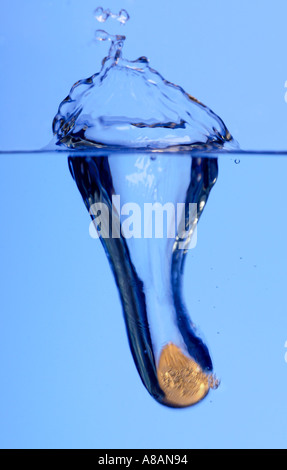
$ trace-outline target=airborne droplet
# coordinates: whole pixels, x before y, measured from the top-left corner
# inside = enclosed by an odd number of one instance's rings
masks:
[[[94,17],[95,15],[96,20],[102,23],[106,21],[110,15],[110,10],[103,10],[103,8],[102,7],[98,7],[94,12]]]

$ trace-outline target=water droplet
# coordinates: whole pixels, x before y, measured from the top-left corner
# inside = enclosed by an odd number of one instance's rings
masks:
[[[103,10],[103,8],[102,7],[98,7],[94,12],[94,15],[97,21],[102,22],[100,23],[106,22],[106,21],[110,15],[110,11],[108,10]]]
[[[121,24],[125,24],[129,19],[130,17],[128,13],[125,9],[121,9],[123,10],[120,10],[119,14],[117,18],[117,19]]]
[[[235,164],[239,164],[240,163],[240,159],[235,159],[234,162]]]
[[[94,14],[96,20],[102,23],[106,22],[109,17],[118,21],[122,24],[125,24],[129,19],[130,18],[128,13],[125,9],[119,10],[121,11],[117,14],[112,13],[110,9],[105,10],[101,7],[99,7],[95,9]]]

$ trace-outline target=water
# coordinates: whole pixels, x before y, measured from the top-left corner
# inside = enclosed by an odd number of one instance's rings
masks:
[[[104,10],[102,7],[98,7],[94,12],[94,17],[95,15],[96,20],[102,23],[106,22],[108,18],[112,18],[117,20],[118,21],[122,24],[124,24],[129,20],[129,16],[128,12],[124,9],[120,10],[118,14],[116,14],[112,12],[108,9]]]
[[[286,447],[287,321],[285,304],[286,256],[285,186],[286,152],[203,151],[202,144],[192,154],[185,144],[175,156],[170,152],[137,151],[123,146],[115,152],[103,141],[98,152],[92,147],[76,150],[59,144],[54,151],[0,154],[1,220],[1,326],[0,330],[2,446],[42,446],[140,447],[145,448],[160,447]],[[179,191],[181,197],[195,172],[189,171],[179,177],[181,168],[191,168],[191,160],[216,158],[218,179],[212,186],[197,229],[197,245],[184,256],[184,275],[180,276],[181,296],[198,335],[208,349],[213,371],[220,379],[220,385],[196,405],[184,410],[174,410],[158,405],[145,390],[134,366],[128,343],[116,284],[100,240],[95,239],[91,214],[83,206],[82,197],[68,168],[67,160],[72,159],[76,166],[76,156],[84,161],[85,175],[90,175],[100,159],[104,168],[107,164],[114,181],[104,187],[114,187],[123,197],[122,203],[129,202],[134,193],[139,208],[148,196],[153,202],[153,181],[157,181],[155,194],[167,201],[183,200],[173,193],[175,176],[180,178]],[[132,255],[137,272],[148,284],[147,263],[159,282],[147,291],[147,313],[151,313],[151,341],[157,366],[167,336],[175,346],[181,337],[177,327],[170,327],[170,315],[160,319],[160,314],[166,312],[164,303],[154,302],[154,295],[172,283],[163,277],[170,259],[162,256],[162,246],[170,240],[124,239]],[[250,130],[249,140],[254,148],[264,146],[264,119],[251,118],[260,114],[260,101],[251,90],[257,89],[257,96],[273,96],[268,78],[256,80],[252,54],[242,54],[241,67],[235,67],[240,79],[248,69],[255,86],[246,86],[246,106],[240,107],[232,92],[232,115],[239,122],[230,129],[238,134]],[[197,22],[217,40],[219,50],[229,33],[237,35],[227,18],[220,18],[229,30],[221,28],[219,37],[212,29],[213,15],[205,15],[204,21],[193,22],[193,35],[186,43],[188,63],[183,62],[190,78],[204,70],[200,56],[209,57],[210,40],[196,49],[196,40],[201,41],[200,31],[195,30]],[[23,108],[31,115],[35,88],[28,87],[24,107],[18,99],[21,82],[9,82],[15,93],[14,124],[11,128],[17,143],[25,133],[35,136],[28,118],[23,121],[23,133],[18,133]],[[268,148],[283,147],[280,132],[284,110],[280,115],[280,104],[268,125]],[[190,365],[172,345],[169,354],[181,358],[184,383],[197,380]],[[180,389],[176,366],[172,363],[174,374],[169,372],[161,387]],[[255,23],[250,12],[250,37],[258,37],[257,50],[267,56],[260,32],[254,36],[254,23],[265,26],[264,21]],[[66,20],[67,31],[79,31],[69,15],[59,16],[59,32]],[[235,78],[224,72],[221,84],[228,97]],[[285,78],[276,66],[276,57],[267,70],[283,85]],[[102,11],[97,14],[107,16],[107,26],[114,20],[120,36],[125,29],[121,22]],[[240,47],[233,41],[226,55],[240,60]],[[104,33],[96,35],[107,40],[95,42],[100,48],[114,41]],[[57,70],[57,82],[65,81],[60,62],[51,69]],[[66,48],[78,66],[78,77],[83,76],[73,48]],[[273,51],[280,50],[280,37],[273,34]],[[172,37],[178,36],[180,28],[173,18]],[[170,168],[168,185],[159,176]],[[207,93],[216,87],[214,81],[206,80]],[[45,72],[36,83],[45,88]],[[56,42],[51,36],[48,47],[57,50]],[[132,215],[121,214],[122,225]],[[280,35],[280,26],[274,15],[274,23]],[[136,194],[136,181],[143,194]],[[127,229],[136,234],[135,227],[127,225]],[[129,300],[131,292],[123,286]],[[207,70],[214,70],[214,61]],[[84,181],[78,173],[77,182]],[[279,100],[284,97],[279,89]]]
[[[197,226],[217,179],[218,164],[216,155],[196,156],[195,151],[206,152],[240,150],[223,121],[211,110],[178,86],[166,80],[150,66],[146,57],[131,61],[124,58],[122,52],[125,39],[124,35],[112,35],[103,30],[96,30],[96,40],[111,42],[108,56],[104,58],[100,72],[74,84],[69,94],[61,103],[53,122],[54,139],[48,148],[80,150],[84,153],[69,156],[69,169],[94,223],[90,230],[92,236],[99,236],[110,264],[120,295],[130,348],[141,379],[150,394],[159,402],[168,406],[183,407],[195,404],[206,396],[210,388],[218,388],[219,381],[214,374],[211,355],[184,303],[182,289],[185,258],[192,244],[196,245]],[[104,24],[110,17],[123,25],[130,19],[128,13],[123,9],[117,14],[99,7],[94,12],[96,20]],[[106,149],[107,153],[94,156],[88,150]],[[237,156],[234,161],[237,165],[240,161]],[[122,150],[116,155],[115,149]],[[169,150],[169,155],[161,153]]]
[[[108,259],[120,296],[131,353],[144,386],[159,403],[173,407],[185,407],[197,403],[205,397],[211,388],[217,388],[220,382],[214,373],[210,350],[189,313],[183,298],[183,279],[185,260],[191,248],[196,248],[198,223],[212,194],[218,178],[218,158],[232,158],[237,166],[243,153],[222,120],[211,110],[178,86],[166,80],[155,70],[151,68],[146,57],[131,61],[123,58],[122,51],[125,39],[124,35],[112,35],[103,30],[96,30],[96,40],[112,42],[108,56],[104,58],[100,72],[74,84],[69,94],[61,103],[53,122],[54,138],[45,150],[64,153],[69,149],[68,161],[69,169],[93,222],[90,226],[90,235],[95,238],[99,237]],[[130,19],[128,13],[123,9],[117,14],[99,7],[94,12],[96,20],[104,24],[110,17],[123,25]]]
[[[197,315],[198,304],[191,309],[183,300],[183,272],[185,257],[194,255],[192,250],[178,248],[179,241],[189,240],[194,227],[173,239],[164,236],[160,238],[144,238],[143,221],[140,232],[136,237],[134,225],[131,238],[124,236],[120,229],[130,213],[123,214],[121,208],[131,201],[144,212],[144,204],[159,202],[163,205],[172,202],[196,202],[198,220],[209,205],[217,184],[219,160],[224,169],[228,163],[239,169],[238,153],[209,153],[196,151],[179,153],[120,151],[99,149],[88,152],[75,151],[68,156],[69,169],[92,219],[100,220],[90,208],[97,202],[105,203],[108,209],[100,223],[110,222],[105,236],[100,238],[108,258],[120,295],[129,343],[136,366],[143,383],[151,395],[162,404],[180,407],[193,404],[205,397],[210,388],[216,388],[220,382],[213,373],[213,351],[208,342],[203,341],[202,318]],[[198,294],[197,275],[203,284],[209,275],[201,271],[200,264],[191,271],[191,290],[194,296]],[[204,260],[214,239],[214,228],[207,222],[204,246],[201,237],[201,255]],[[240,207],[239,226],[245,231],[244,211],[251,212],[246,203]],[[245,158],[264,159],[263,155],[250,155],[240,152],[240,161]],[[216,226],[217,222],[216,215],[225,204],[224,199],[214,207]],[[113,200],[114,195],[120,195],[121,207],[114,207]],[[229,177],[221,183],[227,193],[230,182]],[[278,165],[285,163],[274,153],[265,158],[277,158]],[[237,251],[237,236],[234,236],[234,251]],[[208,311],[217,307],[207,303]],[[209,298],[209,288],[207,284],[205,295]],[[153,220],[148,220],[148,226],[152,225]],[[217,278],[215,288],[219,289]],[[117,233],[112,233],[115,225]],[[248,198],[248,191],[243,198]],[[133,224],[138,223],[134,217]]]
[[[122,51],[125,39],[124,35],[112,35],[103,30],[96,30],[96,40],[112,42],[108,56],[103,60],[100,72],[87,79],[78,81],[60,105],[53,122],[54,140],[50,147],[77,149],[111,148],[153,150],[153,153],[94,157],[82,155],[69,157],[69,168],[99,234],[113,272],[120,294],[131,352],[143,383],[151,395],[163,405],[178,407],[193,405],[206,396],[210,388],[216,388],[220,381],[214,376],[210,354],[189,315],[182,296],[182,281],[184,261],[191,241],[195,238],[197,225],[217,176],[217,159],[189,157],[178,162],[178,155],[155,155],[159,150],[188,151],[198,148],[212,149],[237,148],[236,144],[222,120],[212,111],[178,86],[166,80],[155,70],[150,67],[146,56],[133,61],[123,59]],[[100,7],[95,10],[95,18],[102,23],[111,17],[123,24],[130,18],[124,9],[117,14]],[[141,215],[147,215],[148,205],[151,211],[142,222]],[[123,212],[130,218],[123,221]],[[153,215],[156,220],[153,228]]]
[[[91,237],[89,231],[91,219],[67,165],[68,158],[82,158],[86,169],[96,166],[95,159],[104,160],[101,155],[107,157],[111,169],[115,170],[118,161],[126,157],[129,169],[134,152],[110,152],[102,149],[92,154],[90,163],[80,152],[68,151],[0,155],[1,219],[1,376],[2,398],[1,413],[4,424],[16,415],[19,431],[8,427],[7,438],[16,439],[20,446],[33,441],[32,430],[38,427],[42,444],[53,437],[57,429],[64,435],[67,426],[75,427],[75,436],[82,422],[87,422],[92,434],[103,433],[107,442],[111,427],[117,436],[125,419],[137,432],[153,418],[156,429],[150,431],[153,437],[163,428],[177,430],[186,423],[190,437],[183,436],[183,446],[206,446],[206,442],[219,446],[268,446],[272,442],[285,447],[287,365],[286,361],[287,321],[285,303],[286,258],[285,179],[287,168],[287,154],[217,153],[218,176],[199,221],[196,247],[186,254],[182,290],[186,307],[206,346],[220,384],[217,390],[212,390],[193,408],[173,411],[158,405],[145,390],[134,366],[127,341],[118,290],[100,241]],[[155,258],[163,240],[132,239],[125,241],[129,248],[132,241],[141,246],[158,241],[150,255],[152,272],[161,273],[161,265]],[[170,153],[157,154],[152,164],[159,165],[158,157],[167,158],[170,166],[180,160],[185,168],[191,165],[191,153],[173,157]],[[152,331],[159,346],[163,335],[175,332],[172,342],[176,345],[178,329],[164,323],[166,330],[160,330],[154,322]],[[131,251],[141,276],[146,273],[145,253]],[[222,428],[232,431],[215,434],[214,429],[220,421]],[[170,184],[160,190],[170,200]],[[107,424],[98,418],[99,410],[103,410]],[[158,304],[152,303],[150,312],[155,315]],[[240,165],[233,162],[240,155]],[[129,269],[127,263],[118,269]]]
[[[110,41],[111,45],[108,56],[104,58],[100,72],[76,82],[71,89],[69,94],[61,103],[53,123],[54,140],[51,145],[57,146],[64,145],[70,148],[102,147],[107,146],[112,147],[165,149],[172,147],[177,150],[198,146],[212,147],[225,145],[231,148],[236,148],[236,143],[223,122],[213,111],[186,92],[181,87],[170,82],[164,78],[154,69],[150,67],[148,59],[144,56],[132,61],[125,59],[122,53],[125,39],[125,35],[112,35],[102,30],[96,30],[97,41]],[[117,15],[99,7],[95,13],[96,19],[102,23],[111,17],[124,24],[129,17],[126,11],[122,10]]]

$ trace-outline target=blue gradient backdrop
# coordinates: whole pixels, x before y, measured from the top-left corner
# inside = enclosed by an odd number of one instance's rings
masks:
[[[108,263],[100,243],[88,237],[89,217],[68,170],[66,157],[57,155],[0,155],[0,206],[1,220],[0,245],[0,447],[163,448],[287,447],[286,404],[287,364],[285,360],[287,334],[286,297],[286,157],[243,157],[237,166],[230,156],[219,160],[219,177],[199,225],[197,246],[188,256],[185,277],[185,297],[193,319],[199,325],[210,348],[216,372],[222,380],[219,390],[211,392],[203,402],[189,409],[175,410],[162,407],[149,396],[140,381],[129,350],[118,295]],[[117,29],[126,33],[125,56],[133,59],[145,54],[155,69],[212,108],[223,119],[243,149],[287,150],[285,84],[287,77],[286,52],[286,1],[233,1],[221,0],[163,1],[111,0],[101,6],[117,11],[125,7],[132,17],[126,27]],[[53,0],[43,2],[12,0],[1,5],[0,62],[0,150],[39,149],[51,140],[51,124],[59,103],[67,94],[73,83],[98,71],[107,46],[93,41],[94,30],[98,27],[92,13],[97,4],[93,1]]]

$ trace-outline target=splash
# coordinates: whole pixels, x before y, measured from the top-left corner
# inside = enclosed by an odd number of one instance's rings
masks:
[[[122,56],[125,35],[112,35],[99,28],[96,32],[96,40],[111,42],[108,56],[103,59],[101,70],[88,78],[77,82],[60,105],[53,122],[54,144],[58,147],[70,148],[69,168],[97,230],[111,266],[119,292],[131,351],[141,379],[150,394],[159,402],[167,406],[182,407],[193,405],[204,398],[211,388],[216,388],[219,383],[214,374],[211,356],[196,327],[191,320],[184,303],[182,292],[182,283],[185,259],[196,225],[202,214],[218,175],[217,158],[198,158],[193,155],[194,149],[219,149],[236,145],[224,123],[213,111],[186,92],[181,87],[166,80],[154,69],[150,67],[148,59],[144,56],[131,62]],[[113,201],[113,195],[120,195],[123,202],[132,201],[141,208],[147,202],[151,204],[183,203],[185,208],[182,213],[183,230],[179,230],[173,239],[138,238],[125,238],[122,234],[123,218]],[[129,18],[128,12],[121,10],[117,15],[100,7],[95,10],[95,17],[101,24],[111,18],[124,25]],[[96,203],[104,203],[108,210],[101,223],[106,227],[106,236],[102,235],[91,207]],[[193,223],[187,216],[187,205],[195,202],[197,209]],[[72,153],[75,149],[82,150],[82,155]],[[185,157],[179,159],[183,149]],[[117,220],[111,225],[109,220]]]
[[[125,39],[125,35],[111,35],[102,30],[96,30],[96,39],[100,41],[111,41],[108,56],[104,58],[100,72],[74,84],[68,96],[62,101],[53,122],[53,130],[56,145],[64,145],[71,148],[103,147],[108,146],[130,148],[145,148],[164,149],[172,147],[177,149],[200,146],[221,146],[234,142],[223,121],[210,109],[180,87],[163,78],[156,70],[150,67],[148,59],[143,56],[133,61],[125,59],[122,54]],[[130,16],[122,9],[117,15],[99,7],[95,12],[96,19],[102,23],[111,17],[124,25]]]
[[[151,395],[162,404],[173,407],[183,407],[193,405],[205,397],[210,388],[216,388],[219,382],[214,375],[212,361],[207,347],[201,339],[196,327],[191,320],[183,300],[182,287],[185,256],[195,228],[183,212],[184,230],[176,234],[175,239],[164,238],[125,238],[122,234],[123,217],[113,203],[113,195],[119,194],[123,204],[133,200],[141,208],[147,203],[157,203],[184,202],[187,208],[190,202],[197,203],[196,219],[200,218],[212,188],[217,178],[217,158],[195,158],[187,154],[178,162],[178,155],[163,152],[152,158],[149,152],[141,153],[119,153],[111,150],[105,157],[100,150],[97,157],[69,156],[69,168],[85,204],[97,226],[91,207],[96,203],[105,204],[109,211],[101,223],[107,227],[105,236],[101,236],[101,240],[111,266],[120,295],[130,347],[138,371],[143,383]],[[107,223],[113,219],[114,223]]]

